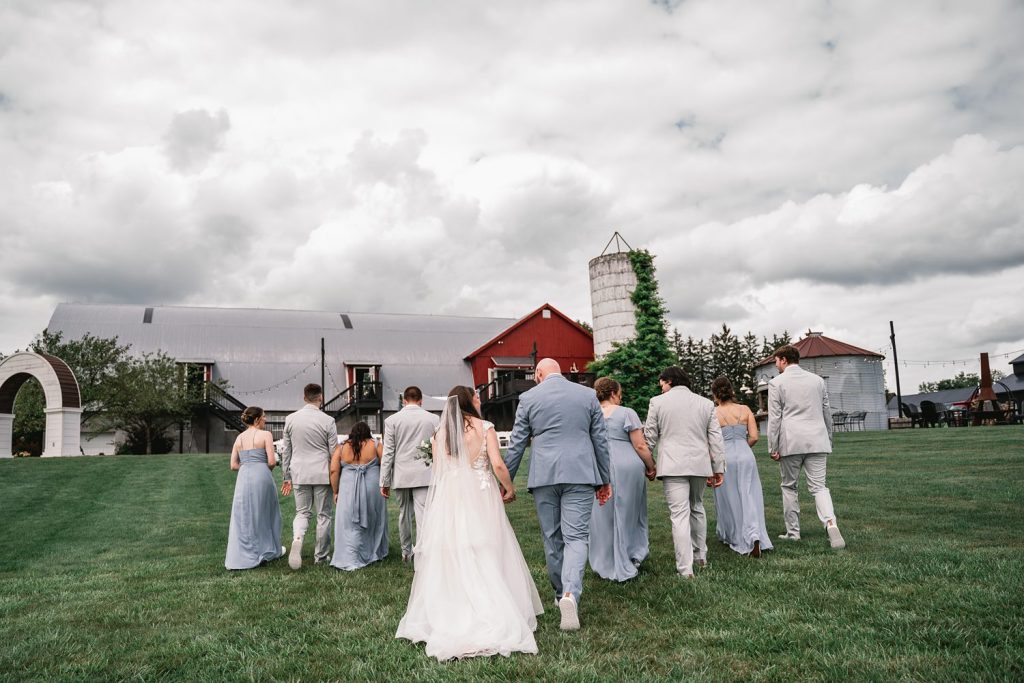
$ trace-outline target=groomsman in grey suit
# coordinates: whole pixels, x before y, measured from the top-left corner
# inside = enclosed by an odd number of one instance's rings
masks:
[[[301,568],[303,540],[314,509],[317,517],[314,561],[319,564],[328,562],[330,554],[332,503],[332,492],[329,476],[329,464],[331,456],[338,444],[337,427],[334,419],[320,410],[323,398],[321,385],[308,383],[304,389],[304,407],[286,417],[284,431],[282,451],[283,482],[282,494],[288,496],[294,489],[296,513],[293,523],[293,540],[289,555],[289,566],[294,570]]]
[[[658,376],[662,393],[650,400],[644,431],[645,440],[652,452],[657,448],[657,477],[663,482],[666,501],[669,508],[677,572],[687,578],[694,578],[693,565],[706,566],[706,538],[707,526],[703,497],[706,485],[720,486],[724,480],[725,462],[723,437],[712,401],[689,391],[690,379],[680,367],[670,366]]]
[[[552,359],[543,359],[536,365],[535,376],[538,385],[521,395],[505,460],[513,481],[528,443],[532,436],[528,488],[533,495],[543,539],[548,573],[561,615],[560,627],[564,630],[579,629],[578,609],[589,545],[589,526],[594,495],[602,506],[612,496],[606,424],[594,390],[569,381],[561,375],[559,363]]]
[[[404,408],[384,420],[383,447],[380,469],[380,491],[386,499],[394,488],[399,500],[399,514],[398,523],[403,562],[412,559],[414,543],[413,532],[413,516],[417,532],[422,528],[422,517],[426,502],[431,473],[428,464],[418,457],[418,446],[433,435],[439,424],[439,417],[422,408],[422,392],[417,386],[409,386],[403,393]]]
[[[783,345],[774,352],[775,363],[780,374],[768,383],[768,444],[772,459],[780,462],[784,518],[787,532],[779,538],[790,540],[800,540],[798,485],[800,470],[804,471],[809,491],[814,497],[818,518],[825,525],[832,549],[841,549],[846,546],[836,522],[831,496],[826,484],[826,455],[832,452],[833,426],[827,390],[823,379],[799,366],[800,351],[792,345]]]

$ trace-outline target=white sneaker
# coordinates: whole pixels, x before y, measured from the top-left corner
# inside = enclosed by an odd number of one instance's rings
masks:
[[[576,599],[570,594],[566,594],[558,601],[558,605],[561,615],[560,626],[561,630],[571,631],[578,630],[580,626],[577,609]]]
[[[800,541],[800,533],[785,532],[787,533],[781,534],[777,537],[780,539],[783,540]]]
[[[842,549],[846,547],[845,541],[842,536],[837,526],[834,524],[826,527],[832,549]]]
[[[302,539],[294,539],[288,559],[289,567],[293,570],[297,570],[301,568],[302,564],[302,559],[301,555],[302,547]]]

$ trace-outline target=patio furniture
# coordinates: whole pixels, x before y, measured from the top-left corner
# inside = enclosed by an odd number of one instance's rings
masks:
[[[911,427],[918,426],[923,426],[923,418],[921,413],[918,409],[916,405],[909,403],[902,403],[903,415],[911,419]]]
[[[841,411],[837,411],[832,414],[833,426],[833,431],[838,432],[843,431],[847,431],[847,425],[848,413]]]
[[[922,426],[933,427],[937,427],[941,425],[940,415],[934,402],[925,400],[920,402],[920,408],[922,419]]]
[[[858,411],[849,414],[847,420],[847,424],[850,431],[863,431],[867,413],[867,411]]]

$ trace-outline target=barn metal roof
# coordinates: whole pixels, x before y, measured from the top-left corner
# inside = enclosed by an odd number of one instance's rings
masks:
[[[213,363],[215,379],[225,378],[230,384],[228,391],[244,402],[277,412],[300,408],[302,387],[308,382],[320,382],[320,339],[324,338],[327,369],[325,392],[328,399],[345,388],[344,364],[380,364],[386,412],[400,408],[399,396],[406,386],[419,385],[425,396],[424,407],[435,411],[443,408],[443,398],[454,384],[473,384],[471,366],[462,359],[470,351],[517,321],[511,318],[420,315],[202,307],[80,304],[59,304],[48,325],[49,332],[61,332],[66,339],[77,339],[87,333],[103,338],[117,337],[122,344],[130,344],[133,353],[162,351],[176,359]]]

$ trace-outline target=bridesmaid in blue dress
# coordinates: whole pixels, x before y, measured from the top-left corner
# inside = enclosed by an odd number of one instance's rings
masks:
[[[655,478],[655,464],[643,436],[643,426],[636,412],[630,408],[621,406],[622,392],[619,383],[609,378],[599,378],[594,385],[606,422],[609,444],[611,481],[613,496],[604,506],[595,501],[590,524],[589,562],[593,571],[603,578],[614,581],[626,581],[636,576],[640,565],[649,555],[647,516],[647,481]]]
[[[737,403],[733,386],[727,378],[719,377],[711,383],[712,394],[717,405],[716,412],[723,434],[727,467],[727,472],[722,485],[714,490],[717,521],[717,538],[738,553],[756,558],[773,547],[766,529],[762,488],[756,463],[751,448],[758,440],[759,436],[756,420],[749,407]]]
[[[231,452],[230,468],[238,472],[231,511],[225,567],[230,570],[250,569],[283,556],[285,551],[281,543],[281,515],[277,491],[271,471],[277,464],[272,433],[264,429],[266,420],[262,408],[251,406],[243,411],[241,419],[249,428],[237,437]]]
[[[377,446],[366,423],[358,422],[353,427],[345,443],[335,449],[331,459],[330,478],[336,510],[335,527],[335,549],[330,566],[343,570],[356,570],[383,559],[388,554],[388,520],[386,500],[379,492],[380,463]]]

